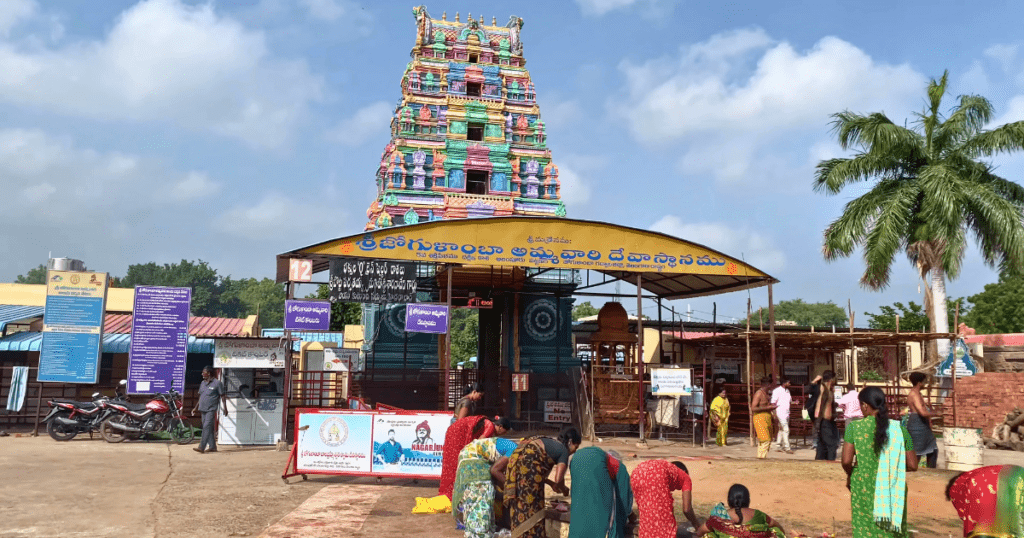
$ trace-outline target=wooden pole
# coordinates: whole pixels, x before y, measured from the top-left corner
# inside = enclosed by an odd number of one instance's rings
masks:
[[[645,394],[644,385],[644,365],[643,346],[644,342],[642,314],[642,274],[637,274],[637,337],[638,341],[637,350],[637,356],[638,362],[637,366],[638,378],[639,408],[639,415],[640,443],[645,443],[645,431],[644,414],[645,410],[644,399]]]
[[[450,410],[451,406],[450,389],[451,345],[451,332],[450,325],[448,330],[445,335],[444,389],[444,410]],[[450,317],[452,299],[452,285],[454,265],[449,265],[447,279],[447,305]]]
[[[750,345],[750,331],[751,301],[748,297],[747,308],[746,347],[746,382],[748,402],[752,402],[752,363]],[[749,430],[749,434],[751,446],[754,446],[754,435],[752,422],[752,418]]]
[[[776,362],[775,323],[775,316],[773,300],[773,287],[771,282],[768,282],[769,317],[770,347],[771,372],[774,380],[778,380],[778,374]]]
[[[512,340],[513,338],[513,349],[514,373],[520,373],[521,361],[519,340],[520,302],[520,297],[518,293],[514,293]],[[515,392],[515,413],[516,419],[520,419],[523,395],[523,392]],[[592,360],[591,377],[593,376],[593,358]]]
[[[953,428],[958,427],[958,417],[956,401],[957,399],[956,385],[957,381],[957,365],[955,347],[951,351],[952,360],[951,363],[952,387],[953,397],[952,407],[953,417]],[[956,304],[954,327],[958,338],[958,333],[959,299]],[[957,343],[956,338],[953,343],[953,347]]]
[[[853,336],[854,332],[854,324],[855,316],[852,310],[852,302],[848,299],[849,326],[850,340],[850,351],[849,358],[845,361],[847,366],[847,382],[854,382],[855,379],[853,369],[856,362],[856,349]]]
[[[282,415],[281,438],[287,445],[288,431],[288,423],[290,411],[290,401],[292,393],[292,366],[293,360],[292,356],[293,350],[293,346],[290,330],[285,330],[284,333],[286,349],[284,354],[286,358],[285,364],[283,385],[282,390],[284,411]],[[294,299],[294,285],[290,280],[287,284],[287,289],[286,298],[290,300]],[[297,442],[297,439],[293,441]]]

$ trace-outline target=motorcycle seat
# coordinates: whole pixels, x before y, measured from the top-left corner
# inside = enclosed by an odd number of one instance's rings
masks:
[[[131,411],[136,413],[141,412],[146,410],[146,404],[142,403],[122,403],[125,407]]]
[[[70,400],[58,399],[54,399],[53,402],[58,403],[72,404],[76,407],[84,409],[88,409],[95,408],[96,404],[93,402],[76,401]]]

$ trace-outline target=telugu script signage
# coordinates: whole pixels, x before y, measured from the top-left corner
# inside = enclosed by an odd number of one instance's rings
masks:
[[[656,396],[690,396],[693,390],[692,381],[692,370],[688,368],[651,368],[651,374],[652,394]]]
[[[44,313],[42,341],[37,378],[38,382],[81,383],[97,383],[102,341],[102,331],[107,285],[107,273],[56,271],[47,271],[47,292]]]
[[[286,364],[286,349],[279,339],[260,340],[239,338],[241,339],[215,339],[214,367],[219,368],[284,368]]]
[[[164,393],[171,389],[183,393],[189,331],[191,288],[139,286],[135,289],[132,323],[132,333],[129,353],[128,392],[134,394]]]
[[[971,356],[966,344],[963,339],[958,339],[950,348],[949,352],[946,358],[937,369],[937,375],[940,377],[951,377],[953,364],[956,363],[956,376],[961,378],[975,375],[978,371],[977,365]]]
[[[286,300],[285,306],[284,329],[289,330],[320,331],[326,331],[330,330],[331,312],[331,303],[326,301],[298,300]]]
[[[544,422],[551,423],[572,423],[571,410],[571,403],[567,401],[544,401]]]
[[[351,258],[332,258],[330,262],[330,273],[329,292],[331,302],[353,302],[382,304],[415,302],[417,278],[416,263],[375,259]]]
[[[469,219],[464,222],[446,221],[378,230],[357,236],[344,238],[303,249],[303,254],[391,259],[471,265],[491,265],[577,269],[645,271],[675,273],[761,277],[768,276],[748,265],[705,247],[653,232],[631,229],[595,222],[563,221],[543,219],[543,225],[529,227],[529,219],[516,218],[516,224],[510,224],[511,220],[498,217],[491,219]]]
[[[449,319],[449,310],[447,305],[431,304],[419,304],[414,303],[406,305],[405,330],[408,332],[431,333],[436,334],[446,334],[448,331]]]

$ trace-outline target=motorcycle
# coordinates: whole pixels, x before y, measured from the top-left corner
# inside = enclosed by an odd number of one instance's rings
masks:
[[[100,434],[108,443],[119,443],[129,436],[143,436],[150,433],[165,432],[178,444],[189,444],[194,438],[194,431],[184,414],[181,394],[171,389],[168,393],[157,394],[145,404],[138,404],[123,402],[107,402],[107,405],[114,413],[104,420],[100,427]]]
[[[98,392],[92,395],[94,401],[84,402],[68,400],[50,400],[46,402],[52,409],[43,420],[46,425],[47,432],[55,441],[69,441],[81,433],[92,433],[100,431],[101,425],[111,415],[112,410],[106,406],[108,402],[114,402],[123,403],[127,401],[125,395],[118,390],[126,386],[127,382],[123,379],[115,390],[115,397],[112,399]]]

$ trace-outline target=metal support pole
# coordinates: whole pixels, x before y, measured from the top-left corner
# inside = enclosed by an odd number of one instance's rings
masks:
[[[643,332],[642,311],[642,274],[637,274],[637,337],[638,341],[637,350],[637,361],[639,404],[639,415],[640,443],[645,443],[645,431],[644,414],[645,410],[644,395],[645,397],[644,382]]]
[[[285,361],[284,378],[283,382],[284,386],[282,391],[284,411],[282,417],[281,436],[282,440],[287,441],[288,435],[288,423],[290,412],[290,401],[292,393],[292,378],[291,374],[293,361],[292,355],[293,351],[293,347],[290,329],[284,331],[286,349],[284,355],[286,359]],[[294,299],[294,284],[289,280],[286,285],[286,298],[290,300]]]
[[[752,402],[752,364],[750,346],[750,328],[751,306],[751,301],[748,297],[747,312],[746,350],[746,365],[747,371],[746,382],[748,402]],[[754,446],[754,442],[752,422],[752,416],[751,418],[751,426],[749,434],[751,446]]]
[[[450,388],[451,344],[451,333],[450,328],[445,335],[444,390],[444,401],[443,410],[450,410]],[[447,305],[450,316],[452,299],[452,285],[454,265],[449,265],[447,279]]]

